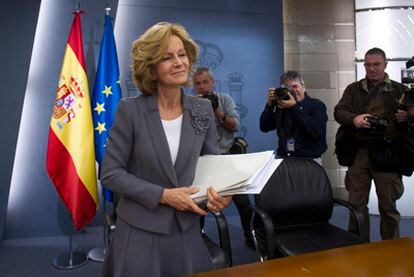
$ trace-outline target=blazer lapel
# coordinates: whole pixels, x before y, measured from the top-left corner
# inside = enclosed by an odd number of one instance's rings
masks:
[[[172,163],[172,160],[168,144],[164,130],[161,121],[155,95],[147,96],[147,105],[148,113],[146,113],[146,121],[153,148],[154,148],[162,168],[168,178],[172,184],[176,187],[178,186],[178,182],[174,167]],[[145,145],[142,147],[146,147]]]
[[[178,177],[182,175],[187,168],[187,164],[191,158],[195,155],[199,155],[199,153],[194,155],[194,146],[196,134],[192,125],[192,119],[191,114],[192,104],[191,97],[182,92],[183,106],[183,111],[184,109],[182,126],[178,153],[175,165],[175,170]],[[190,184],[180,184],[183,185],[192,185]]]

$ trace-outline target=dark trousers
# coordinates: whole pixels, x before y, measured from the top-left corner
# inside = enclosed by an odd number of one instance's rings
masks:
[[[374,171],[370,165],[368,149],[359,148],[353,165],[348,168],[345,179],[345,185],[349,193],[349,202],[359,209],[363,214],[365,223],[367,227],[366,233],[361,235],[369,242],[369,213],[367,205],[369,200],[369,196],[371,185],[371,181],[374,180],[378,201],[380,216],[380,232],[383,240],[397,238],[399,237],[399,227],[400,215],[397,209],[396,202],[403,194],[404,188],[400,174],[392,172],[382,172]],[[349,224],[349,231],[356,233],[356,223],[351,216]]]
[[[250,231],[250,222],[252,214],[252,211],[250,207],[250,201],[247,194],[241,194],[239,195],[234,195],[232,199],[239,213],[241,221],[242,229],[243,227],[244,235],[245,237],[249,237],[251,236]]]

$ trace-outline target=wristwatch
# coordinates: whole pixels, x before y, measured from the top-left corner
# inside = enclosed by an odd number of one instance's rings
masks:
[[[219,123],[222,124],[224,123],[226,119],[226,115],[225,114],[223,118],[219,120]]]

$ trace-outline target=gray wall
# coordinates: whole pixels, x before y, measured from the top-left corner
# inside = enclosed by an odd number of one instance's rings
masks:
[[[34,1],[5,1],[2,5],[2,14],[0,21],[2,42],[0,45],[0,59],[3,65],[0,67],[1,89],[2,102],[0,100],[0,123],[2,127],[0,143],[0,171],[0,245],[3,237],[3,229],[5,221],[13,163],[17,138],[28,73],[33,42],[40,3],[40,0]]]
[[[283,49],[282,6],[281,1],[267,0],[198,1],[170,0],[136,0],[124,1],[120,0],[117,8],[115,30],[120,65],[122,86],[124,96],[137,94],[129,77],[129,55],[131,43],[149,26],[161,20],[179,22],[188,28],[191,34],[200,44],[203,50],[202,63],[213,67],[218,90],[232,94],[243,113],[243,131],[249,141],[251,151],[275,148],[275,134],[261,134],[258,129],[258,117],[265,103],[267,87],[275,85],[283,68]],[[4,235],[4,239],[9,239],[66,234],[71,231],[69,216],[58,197],[55,189],[45,171],[45,156],[49,123],[67,38],[74,8],[74,1],[64,0],[43,0],[36,37],[41,29],[45,29],[47,33],[35,38],[33,57],[29,74],[18,140]],[[93,84],[93,77],[102,31],[104,1],[82,1],[86,13],[82,18],[84,46],[90,90]],[[91,225],[101,224],[102,215],[98,213]],[[10,185],[10,172],[5,183]],[[13,157],[9,157],[8,162],[12,163]],[[119,1],[113,1],[112,6],[116,5]],[[6,205],[2,200],[1,205]]]

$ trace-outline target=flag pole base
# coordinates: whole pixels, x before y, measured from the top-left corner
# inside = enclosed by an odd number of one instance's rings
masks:
[[[73,251],[71,252],[67,252],[59,255],[54,258],[52,262],[53,266],[57,268],[58,269],[74,269],[82,266],[87,263],[88,259],[88,257],[85,253],[77,251]]]
[[[103,262],[105,257],[106,252],[106,248],[104,247],[96,247],[98,248],[91,249],[88,254],[89,259],[91,259],[93,261],[99,262]]]

